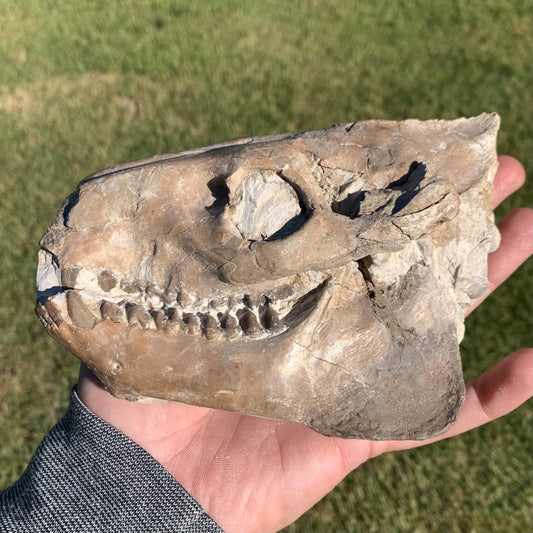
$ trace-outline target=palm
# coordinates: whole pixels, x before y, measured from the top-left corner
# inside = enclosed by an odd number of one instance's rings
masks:
[[[376,442],[327,438],[301,425],[197,407],[167,404],[139,405],[112,398],[85,369],[80,380],[79,389],[83,402],[101,417],[119,429],[151,453],[203,506],[211,517],[227,531],[275,531],[293,521],[327,493],[347,474],[366,460],[383,452],[416,446],[430,442]],[[530,373],[524,370],[533,363],[533,350],[522,350],[508,357],[475,381],[467,384],[467,398],[459,420],[442,438],[461,433],[508,412],[524,401],[531,392]],[[521,209],[511,213],[499,224],[503,245],[489,257],[489,275],[492,290],[508,277],[532,251],[532,210]],[[520,186],[523,180],[523,170],[514,159],[502,157],[495,182],[494,206]]]

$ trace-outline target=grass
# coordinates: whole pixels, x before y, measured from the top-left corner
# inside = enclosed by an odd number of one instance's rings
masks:
[[[371,118],[451,118],[495,110],[503,117],[498,151],[519,157],[532,176],[531,9],[524,0],[489,0],[336,2],[332,0],[278,2],[267,0],[152,1],[95,2],[22,0],[16,3],[0,0],[0,170],[0,243],[2,272],[0,291],[0,488],[8,485],[20,475],[42,437],[66,409],[69,387],[76,382],[77,364],[74,358],[49,339],[33,313],[36,255],[39,240],[62,202],[81,178],[98,169],[124,161],[242,136],[322,128],[334,123]],[[532,469],[533,417],[531,401],[511,415],[461,437],[426,448],[381,457],[363,466],[286,531],[437,532],[532,532]],[[469,318],[462,348],[465,376],[469,380],[510,352],[532,343],[532,264],[531,260]],[[498,209],[497,216],[518,205],[533,205],[530,185]]]

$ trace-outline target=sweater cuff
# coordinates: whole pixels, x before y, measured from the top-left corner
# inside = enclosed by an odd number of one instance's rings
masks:
[[[111,532],[116,533],[167,532],[222,532],[221,528],[204,512],[200,504],[148,453],[119,431],[99,418],[83,404],[73,388],[67,413],[43,440],[21,478],[14,484],[0,494],[0,532],[20,533],[39,532]]]

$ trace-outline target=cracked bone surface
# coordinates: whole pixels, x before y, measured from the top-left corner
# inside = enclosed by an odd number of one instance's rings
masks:
[[[163,400],[230,410],[302,423],[326,435],[373,439],[422,439],[441,433],[455,421],[464,400],[464,388],[459,351],[465,309],[487,291],[487,255],[500,241],[491,210],[492,181],[497,167],[496,141],[499,119],[494,113],[448,121],[365,121],[297,135],[286,134],[244,139],[121,165],[90,176],[68,197],[41,241],[37,277],[37,315],[54,338],[86,363],[114,396],[135,401]]]

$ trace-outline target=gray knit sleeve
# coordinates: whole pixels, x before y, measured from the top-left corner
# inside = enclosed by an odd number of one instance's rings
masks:
[[[159,463],[127,437],[100,419],[83,405],[73,390],[69,410],[43,440],[21,478],[13,485],[0,493],[0,532],[12,533],[87,532],[139,533],[146,532],[222,532],[215,522],[205,514],[201,506]]]

